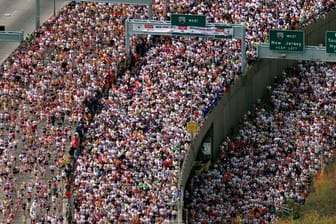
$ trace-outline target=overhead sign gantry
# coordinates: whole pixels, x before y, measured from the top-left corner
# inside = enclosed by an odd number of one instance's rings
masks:
[[[210,37],[217,39],[241,39],[242,69],[242,73],[245,74],[246,72],[245,29],[245,26],[238,24],[206,24],[205,16],[191,15],[174,15],[174,13],[171,17],[171,21],[144,20],[128,19],[125,22],[125,46],[127,55],[130,56],[130,36],[143,34],[148,35],[178,36],[187,36]]]
[[[304,39],[304,32],[295,30],[270,30],[270,38],[269,43],[265,43],[258,45],[257,50],[257,57],[260,58],[283,59],[294,60],[299,60],[332,62],[336,62],[336,32],[332,31],[327,31],[325,37],[325,46],[305,46]]]

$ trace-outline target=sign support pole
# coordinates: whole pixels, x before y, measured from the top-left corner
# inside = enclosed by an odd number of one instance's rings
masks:
[[[53,0],[53,16],[57,15],[56,14],[56,0]]]
[[[35,0],[35,30],[38,30],[40,26],[40,0]]]
[[[242,39],[241,40],[241,69],[243,76],[246,75],[247,60],[246,57],[246,30],[245,26],[236,26],[236,28],[234,30],[234,37]]]
[[[242,69],[242,73],[245,77],[246,73],[247,62],[246,57],[246,46],[245,39],[246,41],[245,36],[246,30],[245,26],[242,26],[242,37],[241,41],[242,41],[241,49],[242,59],[241,58],[242,62],[242,66],[241,64],[242,68],[240,69]]]
[[[152,4],[148,4],[148,19],[152,20],[153,18],[153,11]]]
[[[129,58],[130,56],[130,40],[129,25],[129,20],[128,18],[125,22],[125,43],[126,53]]]

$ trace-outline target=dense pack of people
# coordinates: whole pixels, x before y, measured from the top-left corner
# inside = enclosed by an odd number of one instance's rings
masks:
[[[319,63],[303,63],[293,70],[289,70],[284,81],[274,89],[268,101],[264,104],[260,105],[245,115],[237,136],[225,139],[221,147],[220,158],[209,172],[193,177],[191,186],[186,192],[186,207],[189,211],[189,219],[191,223],[272,223],[279,219],[283,207],[291,201],[298,204],[303,204],[307,197],[312,179],[333,157],[333,153],[336,148],[336,101],[335,97],[336,89],[336,65]]]
[[[109,48],[101,47],[102,51],[95,45],[90,48],[90,40],[86,40],[84,29],[80,31],[82,36],[70,31],[69,24],[63,24],[64,17],[69,9],[76,8],[75,4],[69,4],[58,17],[53,17],[41,26],[39,30],[28,36],[26,40],[7,59],[1,66],[1,169],[1,183],[2,191],[0,195],[1,220],[7,223],[20,222],[29,220],[34,223],[62,223],[65,219],[64,215],[63,200],[66,186],[69,185],[66,170],[67,166],[69,148],[76,148],[75,133],[82,134],[92,115],[98,108],[97,93],[100,89],[100,84],[104,78],[101,74],[107,70],[103,65],[96,65],[94,61],[98,58],[97,63],[103,63],[107,59],[104,50]],[[95,58],[86,56],[88,48],[94,52]],[[57,19],[60,23],[54,23]],[[76,46],[72,45],[78,41]]]
[[[1,108],[0,115],[1,119],[0,140],[1,150],[0,154],[1,162],[0,168],[1,172],[0,182],[2,190],[0,197],[1,219],[9,223],[14,223],[23,218],[15,215],[20,214],[34,223],[45,219],[61,220],[61,209],[63,178],[60,169],[62,159],[67,146],[68,138],[71,132],[72,124],[69,113],[74,108],[68,107],[68,111],[64,110],[67,100],[63,96],[61,78],[55,78],[37,62],[41,52],[33,52],[28,44],[22,44],[7,60],[3,65],[3,70],[1,74]]]
[[[239,40],[230,40],[216,41],[209,39],[189,38],[191,39],[166,37],[162,38],[154,37],[148,40],[133,38],[133,44],[140,47],[133,50],[133,57],[139,58],[141,66],[125,72],[122,76],[110,90],[103,101],[103,108],[100,114],[96,116],[90,127],[87,135],[88,139],[83,155],[79,158],[75,184],[78,190],[76,194],[77,200],[77,208],[76,219],[83,221],[88,220],[95,222],[99,220],[106,220],[122,222],[143,223],[151,222],[160,223],[168,222],[172,218],[176,217],[176,198],[178,194],[177,181],[180,165],[185,153],[188,149],[191,137],[185,130],[187,122],[193,120],[201,123],[208,111],[209,105],[215,105],[217,100],[240,73]],[[261,36],[256,36],[255,41],[261,41],[267,37],[266,27]],[[202,9],[212,11],[208,8],[212,4],[202,4]],[[292,25],[290,21],[286,21],[287,26]],[[269,27],[278,26],[276,22]],[[145,48],[144,53],[139,50]],[[249,11],[242,7],[243,11]]]
[[[116,4],[80,3],[72,2],[55,17],[51,17],[7,59],[1,67],[1,116],[4,127],[1,131],[2,138],[1,159],[4,172],[1,178],[4,187],[2,209],[4,216],[14,220],[13,204],[18,203],[23,207],[30,208],[30,218],[36,222],[63,222],[59,209],[51,212],[49,201],[56,201],[55,197],[63,197],[63,186],[67,186],[66,161],[65,157],[67,149],[71,148],[70,155],[76,157],[73,190],[73,196],[68,191],[66,196],[74,197],[74,222],[79,223],[150,223],[167,223],[176,217],[177,184],[181,163],[189,147],[191,136],[185,129],[188,120],[201,123],[218,99],[241,74],[240,61],[241,42],[237,40],[213,40],[209,38],[143,37],[131,37],[132,55],[127,57],[124,45],[124,23],[126,18],[147,19],[146,7]],[[221,23],[241,23],[247,26],[247,55],[250,61],[255,59],[255,44],[267,40],[269,28],[295,28],[305,26],[335,6],[330,1],[276,1],[280,4],[256,1],[171,1],[154,1],[154,19],[168,19],[172,13],[189,13],[206,15],[208,22]],[[18,177],[24,175],[26,171],[31,177],[31,183],[19,183]],[[77,134],[86,136],[79,146]],[[12,196],[22,185],[23,193]],[[27,200],[26,194],[31,198],[27,203],[21,202]]]

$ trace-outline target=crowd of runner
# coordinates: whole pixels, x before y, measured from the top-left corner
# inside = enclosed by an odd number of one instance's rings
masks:
[[[164,223],[176,217],[177,184],[180,164],[189,147],[191,136],[185,129],[186,123],[192,120],[200,123],[218,99],[241,74],[240,61],[240,40],[218,40],[194,38],[149,37],[132,37],[131,41],[133,48],[131,58],[125,54],[124,23],[126,18],[147,19],[145,7],[137,6],[84,3],[70,3],[55,17],[50,18],[19,47],[1,66],[1,183],[3,199],[0,208],[4,217],[12,221],[18,208],[27,211],[31,220],[40,221],[61,222],[64,218],[55,202],[65,194],[63,187],[67,185],[67,176],[63,168],[67,161],[66,151],[71,147],[76,158],[73,196],[67,193],[65,197],[74,197],[75,205],[74,220],[78,223],[130,222],[135,223]],[[299,3],[292,1],[280,1],[276,4],[254,1],[205,1],[169,1],[167,5],[160,1],[154,1],[154,19],[167,19],[173,13],[190,13],[206,15],[209,22],[224,23],[243,23],[247,28],[247,55],[250,60],[255,59],[255,43],[267,40],[269,28],[297,28],[310,23],[334,6],[330,1],[315,1]],[[85,139],[81,144],[81,150],[77,152],[78,142],[76,135],[85,134]],[[18,181],[20,176],[31,175],[30,183]]]
[[[319,63],[306,63],[301,65],[296,69],[289,72],[283,83],[274,89],[269,102],[256,108],[244,117],[238,134],[233,138],[226,138],[221,147],[220,158],[210,171],[199,176],[195,176],[192,181],[193,185],[186,193],[186,207],[189,211],[189,219],[191,223],[270,223],[277,220],[283,206],[291,200],[299,204],[303,204],[309,192],[309,188],[313,176],[320,172],[323,167],[333,156],[333,152],[336,147],[336,102],[335,97],[336,87],[336,66]]]

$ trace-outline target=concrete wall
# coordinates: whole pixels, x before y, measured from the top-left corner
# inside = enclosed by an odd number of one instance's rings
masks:
[[[186,156],[182,167],[179,186],[182,191],[183,191],[189,176],[191,172],[192,164],[196,157],[201,146],[203,139],[210,128],[213,127],[213,143],[212,145],[214,150],[213,154],[215,155],[224,138],[230,133],[231,128],[236,127],[244,114],[252,107],[254,103],[266,93],[266,87],[272,84],[275,76],[280,77],[284,69],[297,63],[296,61],[292,61],[281,59],[261,59],[253,66],[248,69],[247,75],[238,80],[234,86],[230,87],[229,91],[223,96],[216,107],[208,114],[193,141],[189,152]],[[332,11],[325,17],[315,22],[304,29],[305,35],[305,45],[317,45],[325,42],[325,33],[327,30],[334,31],[336,30],[336,11]]]

